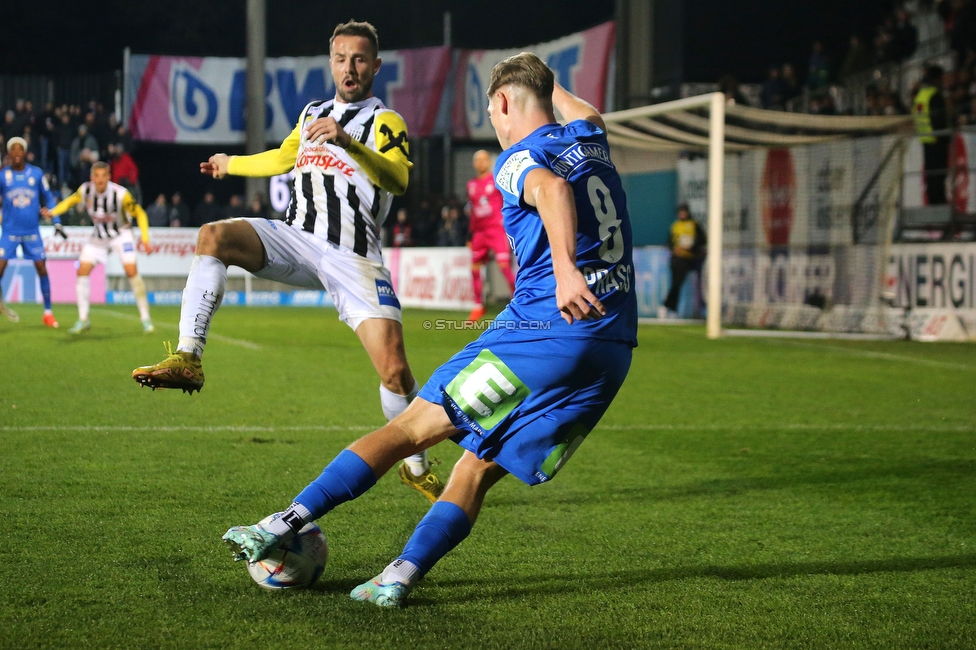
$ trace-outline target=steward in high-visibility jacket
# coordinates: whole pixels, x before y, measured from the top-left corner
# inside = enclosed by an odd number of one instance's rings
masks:
[[[923,146],[924,160],[924,176],[926,192],[926,204],[931,205],[940,205],[946,203],[945,179],[948,166],[949,140],[946,135],[936,136],[934,133],[948,128],[948,122],[945,99],[942,90],[943,71],[941,67],[931,66],[926,70],[921,86],[914,99],[912,113],[919,139]]]

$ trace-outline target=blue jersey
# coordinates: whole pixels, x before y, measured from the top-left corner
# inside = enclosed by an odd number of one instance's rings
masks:
[[[30,164],[25,164],[25,169],[18,171],[6,166],[0,170],[0,195],[2,203],[2,228],[4,235],[28,235],[38,231],[42,196],[46,207],[52,209],[57,202],[49,187],[42,170]]]
[[[502,211],[505,229],[513,245],[519,266],[514,296],[508,308],[497,319],[531,324],[528,330],[542,337],[594,338],[623,341],[636,347],[637,313],[632,252],[632,236],[625,195],[620,178],[610,158],[606,133],[596,125],[586,120],[577,120],[564,126],[554,122],[541,127],[502,153],[495,166],[495,180],[504,200]],[[557,307],[550,245],[541,219],[536,209],[526,204],[522,197],[526,173],[537,166],[547,169],[571,183],[575,197],[577,215],[576,262],[590,288],[607,310],[606,315],[596,320],[578,321],[571,325],[564,321]],[[518,326],[524,334],[526,326]]]

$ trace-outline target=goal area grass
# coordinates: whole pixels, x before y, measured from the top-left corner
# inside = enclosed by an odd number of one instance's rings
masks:
[[[399,551],[430,504],[388,473],[365,495],[319,520],[330,546],[330,560],[321,581],[305,592],[269,592],[258,587],[219,540],[225,530],[282,509],[346,444],[384,423],[378,396],[379,381],[356,337],[329,309],[224,308],[217,314],[204,361],[206,384],[200,394],[142,389],[129,377],[133,368],[163,359],[165,340],[177,341],[178,309],[155,307],[156,334],[144,335],[133,307],[94,307],[91,331],[77,337],[42,327],[40,306],[17,306],[21,323],[0,322],[0,647],[190,648],[269,645],[345,648],[785,648],[972,648],[976,643],[976,348],[970,344],[730,338],[708,341],[702,326],[642,326],[629,377],[601,423],[551,483],[531,488],[508,476],[490,492],[473,533],[416,587],[405,609],[389,611],[349,599],[350,588],[378,573]],[[405,349],[420,382],[478,333],[470,330],[425,329],[425,321],[465,318],[465,314],[409,310],[404,313]],[[445,480],[460,449],[448,441],[430,450]],[[73,306],[55,306],[65,328],[73,321]]]

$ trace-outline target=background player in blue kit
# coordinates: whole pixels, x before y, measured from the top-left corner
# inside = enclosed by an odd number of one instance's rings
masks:
[[[51,298],[50,281],[46,270],[44,245],[39,230],[39,223],[42,212],[40,198],[44,199],[45,211],[54,207],[57,201],[52,193],[41,169],[26,162],[26,141],[18,136],[9,140],[7,144],[11,162],[10,166],[0,169],[0,196],[2,200],[2,224],[0,228],[0,279],[4,275],[8,260],[16,258],[18,247],[22,248],[24,259],[33,260],[38,274],[45,308],[43,322],[46,326],[56,328],[58,324],[51,310]],[[17,314],[4,304],[0,295],[0,312],[13,322],[19,321]],[[54,223],[57,234],[67,239],[58,217],[54,217]]]
[[[602,417],[627,375],[636,338],[637,317],[630,224],[620,179],[610,159],[603,120],[593,107],[555,85],[552,71],[534,54],[524,53],[502,61],[493,69],[488,93],[490,118],[503,149],[495,168],[495,181],[504,198],[503,218],[519,262],[515,296],[490,329],[437,370],[408,409],[383,428],[356,441],[334,459],[280,516],[266,525],[232,527],[224,536],[239,560],[258,561],[305,524],[365,492],[401,458],[450,438],[465,449],[441,497],[417,526],[402,553],[380,575],[352,590],[351,597],[384,606],[400,606],[413,586],[447,553],[468,535],[489,489],[509,472],[530,486],[552,479]],[[564,127],[555,120],[554,106],[569,123]]]

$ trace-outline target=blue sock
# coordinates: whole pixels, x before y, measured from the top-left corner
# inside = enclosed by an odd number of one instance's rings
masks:
[[[45,310],[51,310],[51,294],[50,279],[47,275],[39,277],[39,279]]]
[[[418,525],[398,559],[409,561],[419,569],[421,576],[425,575],[444,555],[463,541],[470,533],[472,525],[466,513],[456,504],[439,500],[431,508]]]
[[[343,450],[323,471],[320,476],[305,488],[295,499],[295,503],[299,504],[307,510],[312,520],[316,520],[340,504],[358,497],[364,493],[376,483],[376,477],[369,465],[360,456],[349,450]]]

